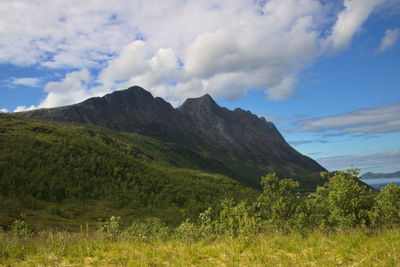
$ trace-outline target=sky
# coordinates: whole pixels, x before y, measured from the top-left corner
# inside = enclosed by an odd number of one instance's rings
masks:
[[[94,96],[99,96],[134,85],[138,85],[178,107],[186,98],[210,94],[220,105],[231,109],[242,108],[275,123],[287,142],[300,152],[316,160],[328,170],[340,170],[356,167],[363,172],[391,172],[400,170],[400,0],[183,0],[156,1],[152,0],[0,0],[0,112],[14,112],[73,104]]]

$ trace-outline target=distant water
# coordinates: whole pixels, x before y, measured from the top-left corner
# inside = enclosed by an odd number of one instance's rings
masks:
[[[388,184],[393,183],[395,183],[400,186],[400,177],[395,177],[391,178],[387,178],[371,179],[360,179],[364,182],[376,189],[380,189]]]

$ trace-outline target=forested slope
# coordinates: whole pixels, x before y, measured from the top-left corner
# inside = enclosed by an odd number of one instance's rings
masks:
[[[32,199],[54,203],[86,203],[93,200],[106,201],[113,208],[128,208],[134,210],[150,210],[155,208],[170,212],[170,217],[186,217],[195,216],[201,211],[225,198],[243,199],[253,197],[256,193],[225,176],[211,172],[213,168],[218,169],[206,159],[202,158],[195,153],[151,138],[133,134],[122,134],[96,127],[23,118],[14,115],[0,114],[0,194],[3,199],[13,199],[29,204]],[[209,172],[199,171],[201,166],[208,166]],[[6,206],[1,209],[6,213]]]

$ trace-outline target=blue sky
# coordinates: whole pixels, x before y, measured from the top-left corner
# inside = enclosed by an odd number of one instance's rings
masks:
[[[250,111],[275,123],[287,141],[302,153],[315,159],[330,170],[358,167],[363,171],[388,172],[400,170],[400,0],[271,0],[267,1],[255,0],[186,1],[182,0],[158,1],[147,0],[83,1],[10,0],[0,5],[0,109],[4,112],[20,111],[38,108],[49,108],[79,102],[89,97],[98,96],[137,84],[177,106],[186,98],[200,96],[207,93],[213,96],[220,105],[233,109],[239,107]]]

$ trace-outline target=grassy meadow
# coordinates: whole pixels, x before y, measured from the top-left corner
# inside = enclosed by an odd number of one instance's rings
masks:
[[[48,231],[38,233],[23,240],[19,239],[12,235],[5,233],[0,233],[0,266],[396,266],[400,265],[400,229],[374,230],[356,229],[358,230],[330,232],[314,231],[309,234],[273,232],[266,234],[260,234],[250,237],[208,239],[204,238],[196,241],[171,236],[166,238],[159,237],[148,240],[120,234],[111,238],[103,233],[86,233],[84,229],[81,233],[54,232]]]

